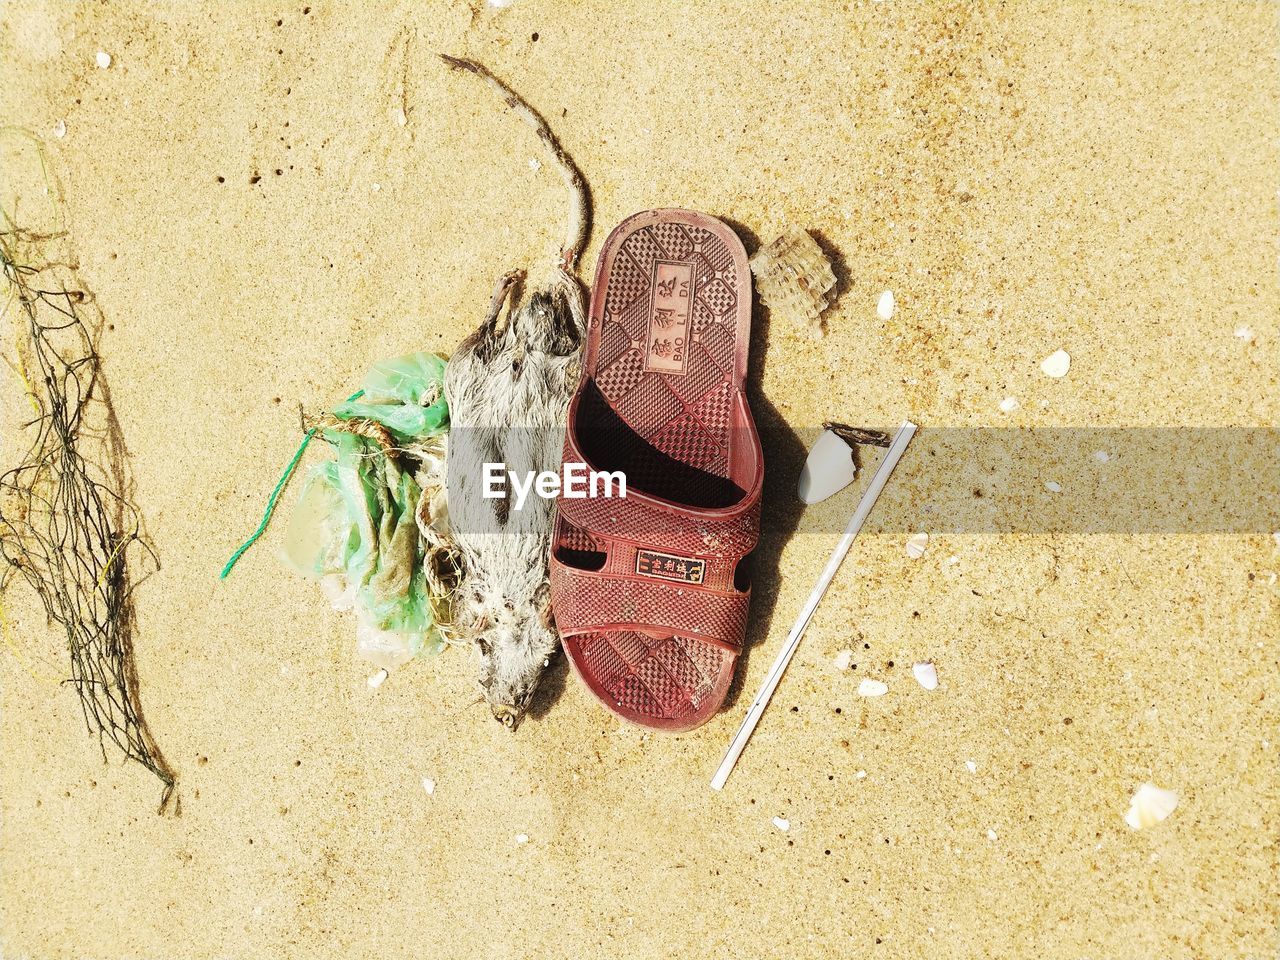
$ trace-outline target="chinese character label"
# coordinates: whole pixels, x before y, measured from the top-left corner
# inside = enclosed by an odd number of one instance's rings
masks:
[[[646,370],[675,375],[684,375],[686,371],[687,347],[689,341],[693,275],[693,265],[689,263],[655,260],[653,270],[653,293],[649,306]]]
[[[636,570],[637,574],[668,580],[693,584],[702,584],[705,576],[705,560],[678,557],[641,549],[637,553]]]

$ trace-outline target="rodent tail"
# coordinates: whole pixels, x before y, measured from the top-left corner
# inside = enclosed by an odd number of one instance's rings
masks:
[[[566,234],[558,264],[564,271],[573,271],[585,246],[590,228],[590,200],[587,185],[577,166],[560,145],[544,119],[527,102],[480,63],[440,53],[441,59],[453,69],[466,71],[482,78],[517,115],[534,130],[546,149],[552,162],[560,173],[568,190],[568,218]]]

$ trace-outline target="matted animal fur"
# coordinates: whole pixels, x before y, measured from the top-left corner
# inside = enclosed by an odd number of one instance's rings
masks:
[[[521,299],[522,272],[512,270],[500,279],[485,320],[450,359],[444,376],[451,421],[446,463],[447,504],[425,499],[419,522],[430,546],[451,548],[461,574],[452,627],[461,639],[474,641],[480,659],[479,683],[494,717],[513,730],[523,719],[539,681],[559,643],[551,615],[548,580],[548,557],[555,501],[531,495],[517,511],[512,498],[484,498],[485,463],[503,463],[510,471],[557,471],[561,465],[563,434],[568,402],[578,382],[585,329],[584,291],[573,273],[589,232],[589,202],[585,181],[539,115],[481,64],[444,56],[449,66],[481,77],[536,132],[565,181],[569,199],[567,235],[548,278]]]

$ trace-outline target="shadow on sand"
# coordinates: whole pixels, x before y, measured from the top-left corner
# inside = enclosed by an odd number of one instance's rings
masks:
[[[730,710],[740,699],[749,660],[756,648],[768,635],[775,615],[781,577],[779,557],[800,523],[803,505],[796,494],[796,484],[807,453],[806,445],[762,390],[771,334],[772,318],[767,307],[759,301],[753,287],[753,319],[747,378],[747,393],[765,456],[760,540],[750,559],[752,593],[746,641],[724,707]],[[732,227],[750,251],[758,250],[761,245],[757,236],[742,224],[722,216],[722,220]],[[837,294],[844,284],[838,278]]]

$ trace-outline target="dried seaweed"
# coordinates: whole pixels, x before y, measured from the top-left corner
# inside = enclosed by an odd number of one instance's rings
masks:
[[[142,716],[133,653],[135,618],[130,561],[139,572],[158,569],[158,558],[142,534],[140,513],[130,499],[122,432],[113,410],[95,345],[102,320],[77,284],[69,264],[40,259],[42,250],[59,235],[30,233],[16,225],[6,211],[0,245],[10,310],[18,322],[18,366],[33,415],[23,430],[32,438],[21,463],[0,477],[0,593],[21,577],[38,594],[49,620],[64,629],[70,657],[70,682],[78,693],[87,727],[97,735],[106,761],[106,739],[157,776],[164,785],[159,809],[163,812],[174,798],[175,774],[159,750]]]

